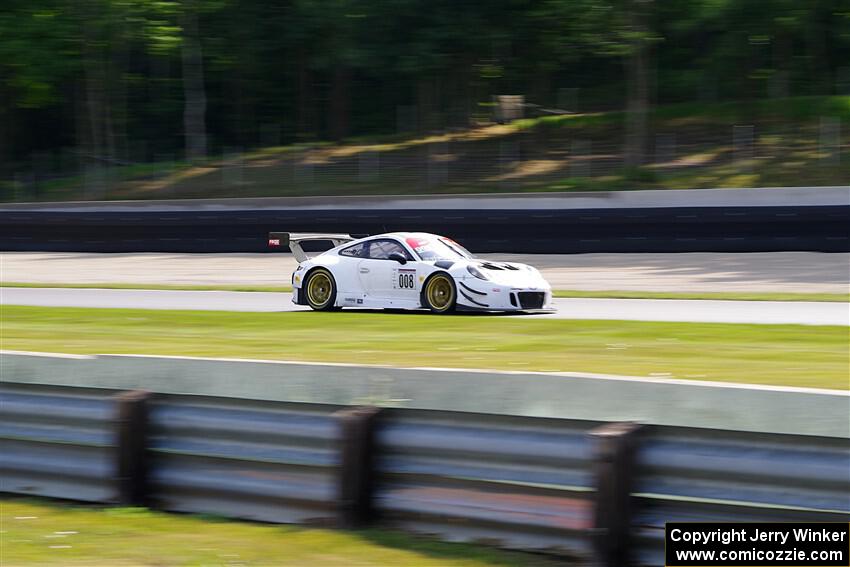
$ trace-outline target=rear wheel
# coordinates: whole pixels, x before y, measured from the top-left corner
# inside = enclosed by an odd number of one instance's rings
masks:
[[[335,309],[336,289],[335,280],[330,272],[323,268],[319,268],[310,273],[303,287],[307,303],[312,309],[319,311],[329,311]]]
[[[451,276],[446,273],[441,272],[433,275],[425,282],[422,293],[421,304],[433,313],[446,313],[454,310],[456,302],[456,289],[455,284]]]

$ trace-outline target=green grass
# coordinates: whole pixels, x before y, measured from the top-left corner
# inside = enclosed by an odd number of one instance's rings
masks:
[[[635,299],[682,299],[715,300],[770,301],[850,302],[850,294],[832,293],[751,292],[669,292],[602,290],[596,291],[574,290],[554,290],[553,295],[560,298],[612,298]],[[123,289],[189,291],[229,291],[252,292],[292,292],[291,286],[280,286],[225,284],[201,285],[183,284],[105,283],[50,283],[28,282],[0,282],[0,287],[27,288],[65,288],[88,289]]]
[[[430,366],[531,371],[569,371],[841,389],[848,388],[848,328],[833,326],[761,325],[564,320],[484,315],[435,316],[422,313],[346,312],[326,313],[303,312],[257,313],[25,307],[3,305],[2,310],[2,349],[89,354],[110,353],[201,356],[376,364],[404,367]]]
[[[161,513],[138,508],[100,508],[7,499],[0,501],[0,564],[6,567],[54,565],[99,566],[189,566],[212,565],[313,566],[347,567],[351,566],[482,567],[486,566],[559,565],[554,560],[534,555],[504,552],[472,545],[444,543],[385,530],[338,531],[258,524],[192,516]]]
[[[843,122],[850,119],[850,97],[841,95],[835,96],[807,96],[746,101],[711,103],[700,102],[663,105],[652,109],[649,114],[649,120],[657,123],[672,120],[697,120],[707,122],[736,123],[803,121],[819,120],[822,116],[835,116]],[[623,121],[623,112],[604,112],[605,113],[570,114],[518,120],[511,123],[511,126],[519,130],[525,130],[541,127],[549,129],[606,125],[618,125]]]

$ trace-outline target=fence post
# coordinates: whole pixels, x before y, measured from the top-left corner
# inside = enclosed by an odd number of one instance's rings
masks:
[[[638,436],[643,426],[635,423],[609,423],[593,429],[590,433],[594,447],[594,478],[597,490],[594,510],[593,531],[594,545],[600,565],[607,567],[618,567],[630,564],[630,544],[632,508],[631,494],[635,475],[635,459]]]
[[[340,527],[351,528],[359,527],[369,523],[374,515],[372,500],[374,481],[374,436],[380,408],[372,406],[363,406],[340,410],[334,414],[339,426],[341,460],[338,481],[338,497],[337,520]]]
[[[123,505],[134,506],[144,506],[148,504],[148,404],[152,393],[138,390],[119,393],[115,396],[116,404],[116,471],[118,490],[118,502]]]

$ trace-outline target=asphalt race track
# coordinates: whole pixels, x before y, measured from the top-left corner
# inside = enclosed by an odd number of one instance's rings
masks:
[[[481,254],[480,259],[525,263],[537,267],[554,289],[566,290],[605,291],[793,293],[846,293],[850,286],[850,253],[775,252],[771,253],[600,254],[551,255],[543,254]],[[158,253],[116,254],[44,252],[30,253],[2,252],[0,256],[2,281],[53,284],[135,284],[124,287],[142,289],[165,285],[278,286],[289,282],[297,263],[291,254],[194,254]]]
[[[603,299],[555,299],[557,313],[546,314],[512,315],[510,316],[576,319],[775,324],[835,325],[850,326],[850,307],[847,303],[808,302],[674,300]],[[263,312],[289,312],[309,309],[291,304],[290,293],[212,291],[113,290],[102,289],[21,288],[0,288],[0,304],[58,307],[121,308]]]

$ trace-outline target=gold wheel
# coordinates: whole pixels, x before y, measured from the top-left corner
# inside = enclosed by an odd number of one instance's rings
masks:
[[[335,286],[331,274],[324,269],[320,269],[311,274],[306,284],[306,295],[307,301],[311,308],[318,310],[332,309],[335,298]]]
[[[424,292],[426,305],[431,311],[440,313],[449,311],[454,307],[455,299],[455,287],[450,277],[444,274],[438,274],[431,277],[427,283]]]

